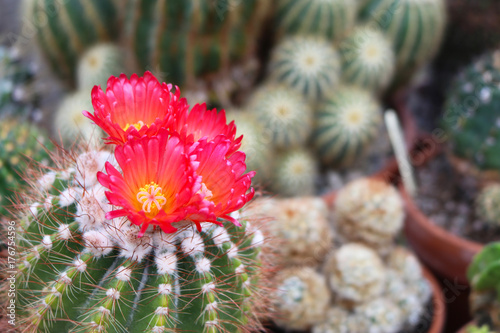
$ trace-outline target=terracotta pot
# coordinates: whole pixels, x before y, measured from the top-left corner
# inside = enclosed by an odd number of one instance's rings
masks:
[[[443,293],[440,285],[434,276],[422,265],[423,273],[424,276],[428,281],[431,285],[433,292],[433,317],[431,325],[427,333],[442,333],[445,324],[446,312],[446,307]]]

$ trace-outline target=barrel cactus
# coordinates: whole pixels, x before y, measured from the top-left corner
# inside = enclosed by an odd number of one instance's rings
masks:
[[[495,183],[485,186],[481,191],[476,200],[476,211],[478,216],[484,221],[489,224],[493,226],[500,226],[500,184]]]
[[[318,163],[314,155],[308,150],[301,148],[297,148],[281,152],[278,156],[275,162],[274,175],[272,179],[272,188],[279,194],[285,196],[298,196],[315,195],[315,183],[317,180],[319,173]]]
[[[46,332],[88,331],[99,332],[236,332],[258,326],[256,307],[266,299],[260,296],[262,258],[260,254],[264,235],[258,223],[239,216],[239,212],[255,193],[250,186],[254,172],[245,173],[245,154],[239,150],[241,138],[236,138],[234,123],[227,124],[224,111],[208,110],[202,104],[191,109],[178,90],[171,92],[172,85],[161,84],[149,72],[142,77],[134,75],[129,79],[124,75],[109,79],[106,93],[98,87],[92,91],[94,113],[84,113],[108,134],[107,144],[97,149],[87,148],[80,155],[70,154],[33,185],[32,195],[19,205],[18,236],[19,261],[16,282],[19,316],[27,331]]]
[[[319,106],[315,116],[314,131],[313,129],[312,139],[315,149],[323,163],[327,165],[339,167],[347,167],[351,165],[362,155],[376,135],[382,122],[381,107],[373,95],[366,91],[355,87],[342,87],[328,94],[328,95],[323,103]]]
[[[269,72],[269,80],[278,83],[286,85],[294,89],[305,96],[309,101],[314,103],[323,98],[328,91],[336,88],[340,80],[340,61],[336,50],[327,39],[319,37],[309,36],[291,36],[284,39],[276,47],[273,51]]]
[[[456,160],[467,164],[468,169],[487,178],[495,178],[500,179],[500,157],[498,153],[500,146],[500,91],[498,84],[500,80],[500,51],[496,51],[484,55],[464,70],[456,80],[449,91],[445,107],[445,114],[443,118],[443,125],[447,131],[450,140],[452,153]]]

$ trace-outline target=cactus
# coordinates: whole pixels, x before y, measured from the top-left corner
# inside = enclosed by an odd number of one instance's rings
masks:
[[[342,77],[344,82],[354,85],[359,86],[378,93],[382,93],[392,81],[395,70],[395,58],[391,43],[380,29],[372,26],[359,26],[354,29],[342,42],[339,49],[342,61]]]
[[[286,151],[278,155],[275,168],[274,169],[274,176],[272,182],[272,186],[278,194],[286,196],[305,196],[315,194],[315,183],[319,174],[318,166],[315,157],[306,149],[299,148]]]
[[[500,178],[500,157],[498,153],[500,146],[500,110],[498,106],[500,102],[500,90],[497,85],[500,80],[500,51],[495,51],[484,55],[464,70],[454,83],[447,97],[445,108],[445,114],[443,118],[443,124],[449,137],[453,156],[465,162],[473,173],[480,174],[486,178]]]
[[[402,319],[403,321],[401,310],[392,302],[383,298],[378,298],[365,303],[356,309],[357,317],[361,324],[360,327],[366,327],[368,332],[381,333],[396,333],[400,331],[402,324]]]
[[[477,198],[475,207],[476,209],[476,214],[485,222],[493,226],[500,226],[500,184],[490,184],[483,188]]]
[[[269,136],[273,145],[278,148],[289,148],[298,146],[305,143],[309,136],[312,128],[313,116],[313,111],[304,98],[289,88],[271,85],[265,85],[257,90],[250,99],[248,107],[249,111],[255,113],[258,121],[269,133]]]
[[[166,74],[164,78],[181,86],[193,87],[197,78],[210,74],[227,73],[234,64],[248,61],[254,56],[257,42],[263,22],[269,10],[270,2],[265,0],[233,1],[224,0],[208,1],[209,0],[173,2],[165,0],[139,0],[129,7],[131,17],[129,29],[131,33],[128,38],[131,42],[131,46],[140,67]]]
[[[356,315],[351,313],[347,310],[340,306],[334,306],[329,308],[326,314],[326,320],[313,326],[312,333],[330,333],[361,332],[365,327],[360,327],[360,320]]]
[[[337,231],[350,241],[359,241],[367,244],[382,252],[387,251],[386,247],[392,243],[396,235],[401,231],[405,215],[403,201],[398,192],[394,187],[379,179],[363,178],[351,182],[339,191],[335,203],[335,210]]]
[[[125,3],[111,0],[95,1],[69,0],[64,1],[50,0],[25,0],[26,4],[24,14],[29,25],[26,29],[35,29],[37,43],[53,71],[62,78],[70,82],[75,80],[77,64],[80,55],[88,48],[98,42],[116,40],[121,30],[121,21],[120,14]]]
[[[47,165],[50,161],[48,151],[52,150],[52,146],[45,134],[34,126],[26,123],[7,118],[0,121],[0,215],[6,215],[15,191],[24,183],[22,178],[27,168],[31,165],[38,163]]]
[[[360,19],[364,22],[377,26],[386,32],[393,45],[397,63],[396,68],[396,81],[401,83],[409,79],[413,73],[434,56],[438,49],[442,41],[446,25],[446,9],[444,0],[370,0],[361,8],[360,15]]]
[[[277,45],[273,52],[270,64],[269,76],[269,80],[276,83],[285,85],[301,93],[311,102],[316,102],[322,99],[329,90],[333,89],[337,86],[340,79],[340,62],[338,54],[329,41],[323,38],[308,36],[291,36],[286,38]]]
[[[476,324],[481,325],[486,325],[492,330],[497,332],[500,328],[500,246],[500,242],[487,244],[480,253],[475,256],[467,271],[467,276],[472,288],[472,292],[470,298],[470,307],[475,319]]]
[[[298,267],[296,268],[288,268],[279,272],[276,278],[277,291],[274,298],[277,315],[274,321],[282,327],[294,330],[304,330],[310,328],[314,323],[324,320],[327,307],[330,300],[328,288],[325,282],[325,277],[308,267]]]
[[[322,36],[332,41],[338,41],[355,25],[357,10],[357,6],[356,1],[346,0],[335,0],[331,1],[315,0],[279,0],[277,11],[275,18],[279,34],[286,34],[290,35],[294,34]]]
[[[34,83],[35,69],[33,65],[22,61],[19,54],[19,50],[14,47],[8,47],[0,45],[0,118],[9,117],[22,117],[33,116],[37,109],[39,96],[34,92]]]
[[[82,90],[91,89],[96,85],[100,85],[105,86],[109,77],[113,75],[117,76],[122,73],[126,72],[125,66],[124,51],[116,45],[109,43],[100,43],[87,50],[78,61],[77,74],[77,89]]]
[[[325,164],[333,166],[344,167],[350,166],[360,157],[377,134],[382,120],[381,111],[381,107],[377,101],[369,92],[353,87],[341,87],[327,96],[324,102],[319,106],[315,116],[315,125],[312,136],[313,145],[320,158]]]
[[[484,325],[480,327],[473,325],[475,326],[471,326],[467,327],[466,333],[495,333],[491,331],[490,330],[487,325]]]

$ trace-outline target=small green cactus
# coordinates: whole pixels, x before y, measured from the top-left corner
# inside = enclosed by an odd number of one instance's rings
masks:
[[[489,327],[486,325],[484,325],[480,327],[474,325],[467,327],[466,333],[493,333],[495,332],[490,331]]]
[[[487,177],[491,176],[496,178],[500,178],[500,156],[498,152],[500,148],[500,101],[500,90],[497,85],[500,80],[500,51],[495,51],[484,55],[465,69],[454,83],[448,95],[445,107],[445,113],[443,119],[443,123],[450,140],[453,156],[465,161],[471,165],[473,169],[480,172]]]
[[[255,296],[258,292],[261,260],[259,254],[264,237],[262,231],[246,219],[240,219],[244,227],[238,228],[229,223],[219,226],[203,223],[203,231],[197,232],[190,223],[177,222],[177,233],[167,234],[158,229],[148,231],[142,238],[137,237],[140,228],[125,219],[106,220],[105,213],[112,209],[105,196],[105,189],[97,182],[96,171],[103,169],[105,160],[113,163],[113,154],[105,151],[89,151],[77,157],[63,169],[53,171],[34,187],[35,201],[22,214],[18,221],[20,258],[16,280],[17,286],[18,317],[28,332],[63,332],[74,331],[97,332],[237,332],[255,326]]]
[[[279,34],[284,34],[291,35],[295,34],[306,35],[314,35],[324,37],[332,41],[339,41],[355,24],[358,6],[355,1],[349,0],[333,0],[329,1],[317,0],[279,0],[275,19]]]
[[[362,155],[369,145],[371,141],[375,138],[382,122],[381,107],[375,97],[367,91],[354,87],[342,87],[331,92],[319,107],[316,113],[312,139],[315,149],[323,163],[327,165],[339,167],[347,167],[351,165]]]
[[[269,80],[276,83],[285,85],[301,93],[311,102],[316,102],[322,99],[328,91],[335,89],[340,80],[340,61],[337,52],[328,40],[324,38],[312,36],[291,36],[282,40],[273,51],[270,66]]]
[[[312,153],[305,149],[301,148],[296,148],[280,153],[277,157],[274,169],[274,176],[272,179],[272,188],[279,194],[285,196],[299,196],[315,195],[315,183],[319,174],[319,170],[316,158]]]
[[[50,161],[48,152],[52,149],[52,145],[45,134],[40,130],[32,125],[12,119],[3,119],[0,123],[0,215],[7,215],[7,207],[11,205],[11,200],[14,194],[24,182],[22,176],[27,168],[38,163],[47,165]]]
[[[344,82],[371,90],[377,93],[382,93],[392,81],[395,70],[395,58],[391,43],[384,34],[382,30],[372,26],[359,26],[354,29],[342,42],[339,49],[342,61],[342,77]]]
[[[476,211],[478,216],[485,222],[493,226],[500,226],[500,184],[494,184],[488,185],[482,189],[478,196],[476,200]]]

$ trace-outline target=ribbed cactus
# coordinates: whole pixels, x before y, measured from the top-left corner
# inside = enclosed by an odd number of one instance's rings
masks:
[[[475,206],[477,215],[485,222],[493,226],[500,226],[500,184],[490,184],[483,188],[480,192],[476,200],[476,204]]]
[[[265,0],[232,1],[224,0],[211,1],[207,0],[197,1],[192,0],[176,2],[164,0],[139,0],[129,6],[130,18],[129,24],[131,47],[137,59],[139,66],[163,74],[164,78],[181,86],[193,86],[197,78],[208,74],[227,73],[234,64],[244,62],[254,57],[259,34],[271,3]]]
[[[397,81],[402,82],[409,79],[411,75],[434,56],[440,45],[444,34],[446,23],[446,9],[444,0],[368,0],[365,5],[361,8],[360,17],[362,21],[377,26],[385,31],[392,42],[396,56],[397,63],[396,76]]]
[[[313,35],[325,37],[332,41],[338,41],[354,26],[358,8],[356,1],[348,0],[333,0],[329,1],[319,0],[279,0],[275,19],[279,34],[286,34],[290,35],[294,34],[309,35]]]
[[[500,80],[500,51],[496,51],[484,55],[464,70],[454,83],[448,95],[443,118],[443,123],[449,135],[453,156],[466,161],[475,169],[482,172],[486,177],[490,176],[500,178],[500,156],[498,152],[500,148],[500,101],[500,90],[497,85]]]
[[[118,2],[111,0],[93,1],[71,0],[62,1],[54,0],[25,0],[25,12],[24,10],[26,29],[36,30],[36,40],[53,71],[62,78],[70,81],[74,80],[80,55],[88,48],[97,42],[114,40],[118,38],[121,28],[121,15],[125,1]]]
[[[319,107],[316,113],[312,139],[314,147],[320,158],[326,165],[345,167],[352,165],[363,153],[377,134],[382,120],[381,107],[375,98],[369,92],[353,87],[342,87],[331,92]]]
[[[302,148],[298,148],[288,150],[279,154],[275,162],[274,173],[272,180],[272,188],[279,194],[285,196],[300,196],[315,195],[315,183],[319,174],[319,169],[317,161],[314,155],[306,149]]]
[[[138,237],[139,228],[125,219],[108,220],[105,216],[111,209],[104,192],[105,188],[96,181],[96,171],[103,170],[105,161],[113,161],[113,154],[106,152],[89,151],[79,156],[66,168],[45,175],[35,188],[36,198],[18,221],[20,229],[19,249],[20,261],[17,279],[19,315],[24,319],[24,325],[34,332],[65,332],[69,331],[102,332],[234,332],[258,324],[253,311],[260,268],[259,251],[263,241],[262,232],[245,219],[241,228],[227,224],[220,226],[209,223],[203,224],[203,232],[197,232],[191,223],[178,222],[178,232],[167,234],[159,229],[151,229],[142,237]]]
[[[0,215],[7,214],[6,208],[11,205],[10,199],[12,199],[16,190],[24,183],[22,176],[28,167],[39,163],[47,165],[50,161],[48,152],[52,149],[51,143],[43,132],[32,125],[7,118],[0,121]]]
[[[471,284],[472,290],[470,298],[470,306],[476,322],[479,325],[486,325],[492,330],[497,332],[500,328],[500,242],[487,244],[480,253],[476,255],[468,269],[467,276]]]
[[[269,72],[269,80],[274,82],[283,84],[303,94],[310,102],[315,103],[323,98],[328,91],[335,89],[339,82],[340,78],[340,61],[336,50],[327,39],[315,36],[291,36],[282,40],[273,51]]]
[[[341,55],[342,67],[342,77],[344,82],[365,88],[373,91],[377,93],[382,93],[392,80],[395,72],[395,58],[391,43],[384,34],[382,30],[372,26],[358,26],[341,42],[339,50]]]

